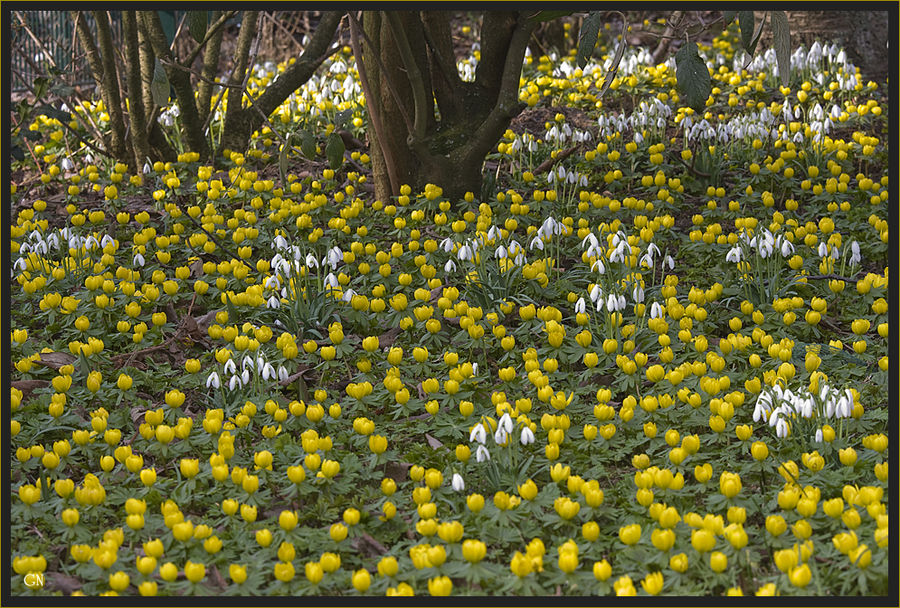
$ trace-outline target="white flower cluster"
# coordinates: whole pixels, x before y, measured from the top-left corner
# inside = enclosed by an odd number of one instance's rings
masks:
[[[475,455],[478,463],[492,460],[486,445],[487,435],[490,431],[490,425],[486,420],[482,420],[471,429],[469,443],[476,443]],[[493,434],[494,443],[501,446],[506,445],[516,425],[507,411],[498,421],[496,430]],[[528,426],[523,425],[519,439],[523,446],[534,443],[535,439],[534,434]]]
[[[763,259],[771,257],[775,251],[779,251],[782,257],[792,256],[795,250],[793,244],[789,241],[780,233],[777,236],[767,229],[763,229],[760,233],[750,237],[747,232],[742,232],[740,239],[743,242],[737,244],[730,249],[725,258],[727,262],[739,263],[744,256],[742,244],[751,251],[755,249],[758,255]]]
[[[231,375],[227,385],[231,392],[250,383],[252,371],[266,381],[276,378],[282,382],[288,379],[289,375],[286,368],[282,365],[276,369],[260,354],[255,359],[246,354],[241,361],[240,372],[233,359],[229,359],[223,366],[223,376]],[[221,385],[220,376],[214,369],[206,379],[206,388],[218,389]]]
[[[157,122],[164,127],[170,127],[174,125],[176,118],[180,116],[180,110],[177,103],[173,103],[171,106],[162,112],[157,119]]]
[[[753,416],[754,422],[765,421],[770,427],[775,428],[777,437],[786,437],[790,430],[790,420],[796,417],[809,419],[815,416],[829,418],[850,418],[854,404],[853,393],[848,389],[841,391],[823,384],[817,395],[805,390],[794,392],[777,384],[764,390],[758,396]],[[814,438],[816,442],[822,442],[822,433],[820,428]]]

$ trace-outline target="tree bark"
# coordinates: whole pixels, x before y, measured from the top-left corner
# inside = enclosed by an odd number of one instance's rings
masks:
[[[143,103],[140,64],[140,51],[138,37],[136,14],[134,11],[122,11],[123,34],[125,45],[125,63],[127,90],[129,106],[129,115],[132,134],[131,140],[135,171],[140,171],[144,163],[152,158],[148,139],[146,110]]]
[[[171,51],[157,13],[153,11],[140,11],[141,17],[145,27],[148,38],[156,55],[163,61],[168,79],[175,92],[181,113],[182,133],[189,150],[198,153],[204,158],[209,156],[209,148],[206,139],[202,132],[202,122],[199,117],[193,89],[190,80],[189,72],[177,64]]]
[[[441,186],[445,196],[454,202],[468,192],[481,192],[483,159],[523,107],[518,101],[518,84],[527,43],[536,24],[529,21],[526,13],[487,13],[482,28],[482,55],[474,83],[464,83],[458,77],[450,37],[449,12],[430,12],[392,11],[389,17],[380,12],[364,12],[365,45],[362,52],[361,71],[368,75],[367,105],[370,123],[369,135],[376,198],[385,201],[399,194],[399,185],[407,184],[416,191],[421,191],[428,182]],[[377,109],[381,125],[373,123]],[[441,118],[436,118],[435,99]]]
[[[224,31],[224,27],[218,27],[209,38],[203,51],[203,62],[200,80],[197,87],[198,93],[197,97],[198,113],[201,122],[205,124],[211,110],[211,100],[214,86],[211,84],[218,72],[218,66]],[[214,11],[212,17],[214,23],[221,15],[221,11]]]
[[[249,107],[243,108],[240,103],[229,103],[225,118],[224,133],[220,145],[220,150],[228,149],[241,151],[246,150],[251,134],[261,127],[265,118],[272,114],[288,97],[308,80],[329,55],[329,46],[333,40],[343,14],[337,11],[326,11],[322,16],[308,44],[297,61],[275,79],[258,98],[254,99]],[[229,89],[229,100],[233,100],[238,93],[237,89]],[[244,81],[242,72],[239,85]],[[232,79],[236,78],[233,72]]]
[[[110,29],[109,19],[107,11],[93,11],[94,18],[97,28],[97,40],[101,54],[103,73],[102,89],[106,91],[106,104],[110,119],[112,152],[120,159],[125,160],[128,156],[125,140],[126,131],[117,71],[115,54]]]

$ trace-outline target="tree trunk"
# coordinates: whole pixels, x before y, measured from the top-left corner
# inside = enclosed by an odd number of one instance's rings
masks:
[[[203,51],[203,62],[201,73],[201,78],[197,86],[198,96],[197,102],[199,115],[201,122],[205,123],[211,110],[211,100],[214,86],[212,82],[217,74],[221,47],[225,28],[219,26],[209,38]],[[221,11],[214,11],[211,19],[214,23],[221,15]]]
[[[135,11],[122,11],[123,35],[125,41],[125,64],[130,123],[132,134],[131,139],[134,161],[134,171],[140,172],[145,162],[152,158],[148,139],[146,110],[143,103],[140,64],[140,54],[136,16]]]
[[[518,101],[518,84],[528,39],[535,26],[524,13],[487,13],[482,30],[482,56],[473,84],[459,80],[451,50],[449,13],[436,11],[418,13],[409,11],[363,12],[362,41],[355,42],[354,50],[365,90],[370,126],[368,133],[376,198],[385,201],[398,194],[404,184],[419,192],[429,183],[440,186],[447,198],[454,202],[469,192],[480,193],[484,158],[523,107]]]
[[[181,113],[182,132],[187,148],[191,151],[199,153],[201,157],[206,158],[209,154],[209,147],[203,134],[193,89],[190,80],[189,72],[177,63],[169,47],[158,16],[155,11],[141,11],[141,16],[147,36],[157,57],[163,62],[167,77],[176,95]]]
[[[236,100],[234,104],[229,103],[225,118],[224,131],[219,150],[246,150],[251,134],[262,126],[264,120],[270,115],[295,91],[307,81],[330,54],[329,47],[334,38],[343,14],[337,11],[329,11],[324,13],[309,42],[298,59],[272,82],[261,95],[245,108],[241,107],[239,90],[235,88],[229,89],[229,101]],[[231,78],[239,84],[243,83],[244,72],[240,72],[240,77],[236,79],[237,69]]]

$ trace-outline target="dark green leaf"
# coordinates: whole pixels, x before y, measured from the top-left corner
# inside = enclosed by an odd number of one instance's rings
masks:
[[[33,83],[35,99],[40,100],[42,99],[47,89],[49,83],[49,79],[45,76],[39,76],[34,79],[34,83]]]
[[[43,137],[40,132],[36,131],[32,131],[24,128],[21,132],[22,137],[31,141],[37,141],[42,139]]]
[[[208,11],[188,11],[189,29],[190,33],[196,42],[201,43],[205,37],[208,24]]]
[[[724,26],[727,27],[734,19],[737,14],[737,11],[724,11],[723,16]]]
[[[768,19],[769,11],[767,11],[763,14],[763,18],[757,26],[753,34],[753,37],[750,45],[750,49],[748,52],[752,55],[755,51],[755,49],[761,37],[761,36],[767,17]]]
[[[300,139],[300,148],[302,155],[311,160],[316,156],[316,143],[312,134],[305,130],[301,129],[295,133]]]
[[[68,97],[74,95],[75,91],[75,88],[71,86],[63,84],[57,84],[50,87],[50,92],[60,97]]]
[[[699,55],[696,43],[688,42],[681,47],[676,55],[676,77],[679,90],[686,99],[687,105],[702,114],[707,99],[711,92],[711,79],[706,64]]]
[[[175,11],[157,11],[162,28],[166,36],[169,45],[171,45],[174,39],[176,26],[175,15]]]
[[[332,133],[328,138],[326,144],[325,153],[331,168],[335,170],[339,168],[343,162],[343,157],[345,150],[345,146],[340,136],[336,133]]]
[[[597,41],[602,18],[602,13],[594,11],[590,13],[586,19],[584,19],[579,36],[578,49],[576,59],[579,68],[583,68],[586,64],[588,59],[592,54]]]
[[[26,158],[23,150],[18,144],[14,143],[10,147],[10,154],[15,160],[22,161]]]
[[[627,23],[623,19],[623,27],[622,38],[619,42],[613,59],[598,96],[601,97],[607,91],[613,80],[617,72],[618,67],[622,59],[627,42],[626,41],[625,33],[628,27]]]
[[[784,11],[772,11],[773,47],[775,51],[778,68],[782,86],[788,86],[790,75],[790,57],[791,53],[790,34],[790,29],[788,19]]]
[[[34,109],[39,114],[43,114],[50,118],[54,118],[62,122],[67,122],[71,119],[71,115],[72,114],[45,104]]]
[[[334,120],[334,124],[336,129],[343,127],[347,121],[353,114],[353,109],[347,109],[337,113]]]
[[[742,44],[745,50],[752,56],[751,44],[753,38],[755,19],[753,11],[738,11],[738,20],[740,29]]]
[[[540,11],[528,19],[531,21],[535,21],[540,22],[549,21],[565,16],[571,15],[574,11]]]
[[[153,77],[150,87],[151,94],[154,102],[159,106],[167,106],[169,98],[170,85],[163,67],[158,58],[155,61]]]

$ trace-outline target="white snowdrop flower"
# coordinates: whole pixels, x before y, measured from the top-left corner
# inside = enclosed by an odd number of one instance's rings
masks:
[[[827,245],[824,241],[819,243],[818,250],[818,255],[821,257],[825,257],[828,253],[828,247]]]
[[[779,438],[783,438],[788,436],[789,428],[787,421],[783,418],[778,418],[776,426],[776,434]]]
[[[27,267],[24,257],[19,257],[14,264],[14,269],[17,270],[24,271]],[[19,250],[24,252],[25,245],[23,245]]]
[[[491,457],[489,452],[483,444],[479,444],[476,449],[476,462],[481,463],[481,462],[490,461]]]
[[[346,302],[350,302],[353,297],[354,296],[358,294],[351,288],[349,288],[343,293],[342,297],[342,301]]]
[[[837,418],[847,418],[851,416],[853,407],[853,400],[845,395],[843,395],[837,402],[834,413]]]
[[[626,306],[627,302],[625,296],[622,294],[620,294],[617,299],[617,309],[619,310],[623,310]]]
[[[264,288],[269,289],[278,290],[280,287],[280,283],[278,278],[275,274],[267,277],[264,283]]]
[[[632,292],[632,298],[635,303],[640,303],[644,301],[645,294],[644,293],[644,289],[637,285]]]
[[[263,379],[267,381],[270,378],[274,378],[276,375],[276,371],[274,367],[271,363],[266,362],[262,369],[262,375]]]
[[[249,370],[245,369],[246,370],[243,370],[241,374],[241,378],[242,384],[247,385],[250,381],[250,375]]]
[[[455,271],[457,267],[456,266],[456,265],[452,259],[448,259],[444,266],[444,270],[446,273],[450,273]]]
[[[586,306],[585,299],[582,297],[576,301],[574,308],[576,314],[582,314],[586,311]]]
[[[501,445],[505,444],[508,438],[508,433],[501,427],[499,425],[493,436],[494,440],[497,445]]]
[[[498,428],[503,428],[507,433],[511,433],[514,427],[514,424],[512,419],[508,412],[505,412],[498,422]]]
[[[478,363],[476,362],[474,363],[472,363],[473,372],[474,373],[472,374],[477,376],[478,370]]]
[[[861,260],[860,249],[859,245],[857,241],[852,241],[850,245],[851,251],[851,256],[849,261],[852,266],[858,264]]]
[[[520,436],[520,442],[523,446],[531,444],[535,442],[535,438],[534,434],[528,426],[523,426]]]
[[[592,302],[597,302],[598,297],[602,297],[602,291],[599,286],[595,284],[590,291],[589,296]]]
[[[606,307],[609,312],[614,312],[618,310],[618,299],[615,294],[610,293],[608,297],[606,303]]]
[[[453,248],[454,242],[449,238],[445,238],[440,245],[445,253],[449,253]]]
[[[240,388],[242,386],[240,376],[235,375],[230,378],[228,386],[229,390],[232,391],[236,388]]]
[[[674,260],[671,255],[667,255],[664,259],[664,265],[668,266],[670,270],[673,270],[675,266]]]
[[[256,368],[256,363],[253,358],[246,354],[241,361],[241,366],[243,371],[248,369],[252,370]]]
[[[335,246],[328,251],[327,258],[328,262],[332,267],[333,271],[337,266],[337,265],[343,261],[343,253],[339,247]]]
[[[461,492],[465,491],[465,484],[462,476],[458,473],[454,473],[452,477],[451,484],[452,489],[457,492]]]
[[[472,428],[470,435],[469,442],[476,442],[480,444],[484,444],[486,440],[486,433],[483,424],[479,423]]]
[[[336,288],[340,285],[336,277],[333,273],[328,273],[324,279],[323,285],[333,288]]]
[[[51,248],[59,250],[59,237],[56,233],[52,233],[47,237],[46,241]]]
[[[823,443],[823,433],[821,428],[816,431],[814,438],[814,442],[819,443]]]
[[[223,373],[228,374],[234,374],[236,370],[236,365],[233,359],[230,359],[224,364]]]
[[[634,143],[638,144],[639,145],[643,143],[643,137],[640,132],[635,132],[634,135]]]
[[[500,259],[506,259],[508,256],[508,252],[505,246],[500,245],[495,251],[494,257]]]
[[[651,306],[651,312],[650,314],[651,318],[661,318],[663,315],[662,307],[658,302],[654,301]]]
[[[143,267],[145,263],[144,257],[139,253],[138,253],[134,256],[133,261],[133,265],[139,267]]]
[[[586,175],[580,174],[578,175],[580,175],[578,183],[579,187],[586,188],[589,184],[588,180]]]
[[[312,253],[308,253],[306,257],[305,262],[307,268],[319,267],[319,263],[316,257]]]
[[[214,371],[206,378],[206,387],[211,388],[218,389],[220,386],[220,380],[218,375],[216,371]]]
[[[68,172],[74,170],[74,162],[69,158],[67,157],[61,160],[61,167],[64,171]]]
[[[290,376],[289,375],[287,369],[282,365],[280,365],[277,370],[277,375],[280,382],[286,382]]]
[[[788,257],[794,253],[794,248],[793,244],[789,241],[785,239],[781,244],[781,255],[784,257]]]
[[[601,275],[605,274],[605,267],[602,261],[599,259],[593,263],[591,269],[593,271],[596,269],[599,274]]]
[[[473,253],[471,249],[468,244],[463,244],[459,249],[457,253],[457,257],[460,261],[464,261],[473,259]]]
[[[543,251],[544,247],[544,243],[540,235],[534,237],[530,244],[530,249],[534,249],[536,248]]]
[[[491,225],[487,233],[487,236],[489,240],[493,240],[500,236],[499,230],[496,225]]]
[[[280,250],[284,250],[288,248],[288,243],[283,236],[279,234],[275,238],[274,244],[276,249]]]

